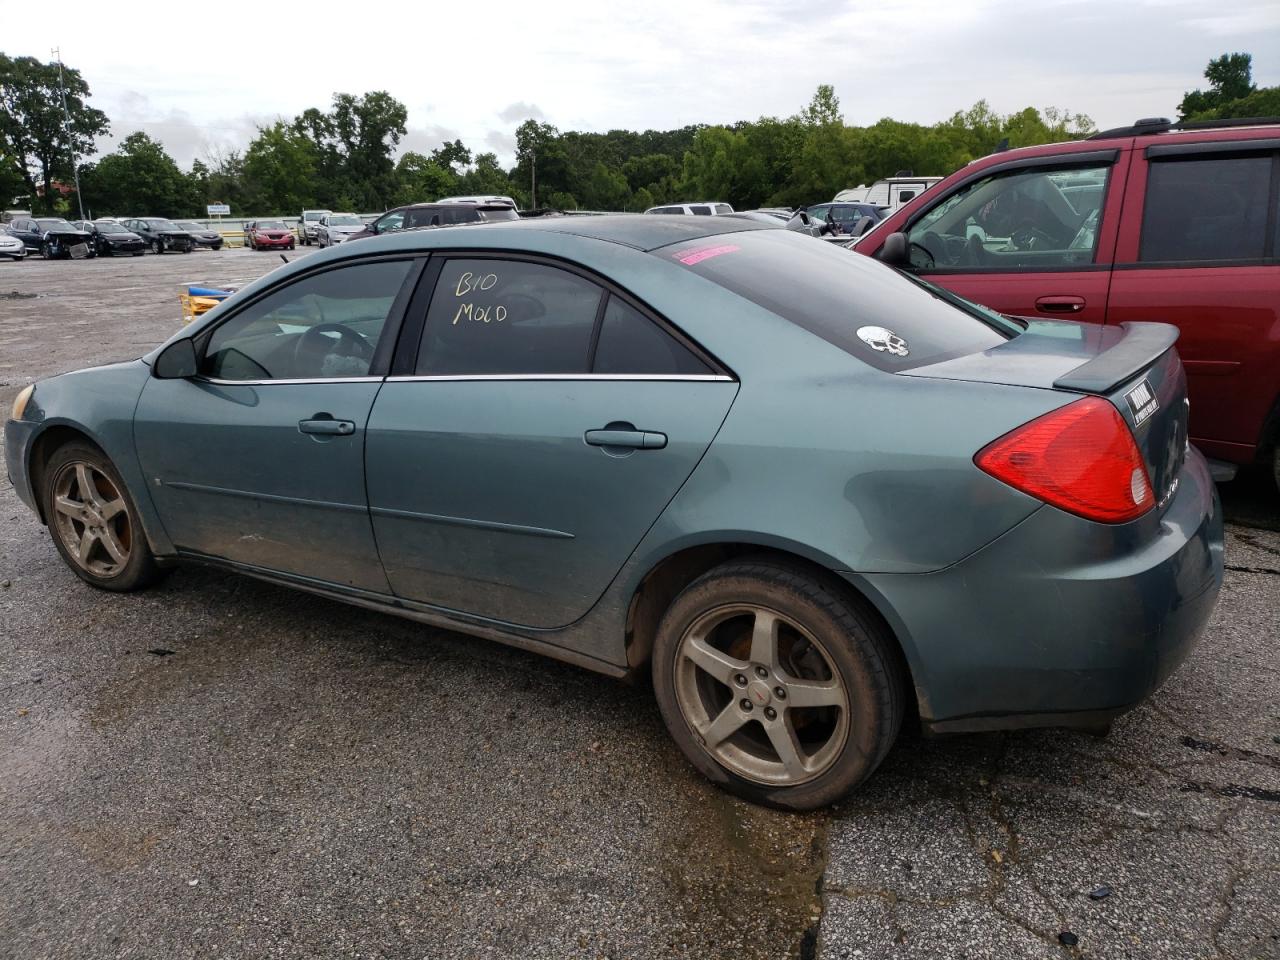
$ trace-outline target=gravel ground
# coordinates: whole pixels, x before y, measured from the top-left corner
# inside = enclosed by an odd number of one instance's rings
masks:
[[[669,742],[649,693],[550,660],[206,569],[180,569],[158,589],[134,596],[99,595],[62,566],[42,527],[0,483],[0,842],[0,957],[915,957],[1280,958],[1280,532],[1280,502],[1255,475],[1223,487],[1230,517],[1227,584],[1206,640],[1161,692],[1102,739],[1055,731],[928,740],[905,735],[872,782],[834,812],[792,817],[744,805],[705,786]],[[0,404],[41,375],[139,354],[176,329],[181,284],[243,282],[278,264],[278,254],[230,250],[113,261],[0,263]]]

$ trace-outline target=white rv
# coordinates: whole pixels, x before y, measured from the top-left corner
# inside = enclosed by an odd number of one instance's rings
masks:
[[[867,202],[895,210],[945,178],[939,177],[897,176],[878,180],[869,186],[865,185],[840,191],[832,202]]]

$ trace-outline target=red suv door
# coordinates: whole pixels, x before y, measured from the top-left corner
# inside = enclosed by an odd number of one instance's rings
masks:
[[[1207,455],[1239,463],[1251,462],[1275,417],[1280,399],[1280,230],[1277,220],[1280,179],[1280,139],[1274,130],[1234,132],[1231,140],[1222,141],[1223,132],[1154,137],[1137,141],[1121,223],[1107,321],[1158,320],[1176,324],[1182,332],[1177,345],[1188,375],[1191,438]]]
[[[856,247],[858,252],[874,255],[886,235],[894,231],[906,232],[914,272],[967,298],[1008,314],[1104,322],[1116,234],[1127,171],[1128,150],[1085,143],[1058,146],[1044,153],[1002,158],[999,154],[969,166],[924,195],[921,201],[903,209]]]

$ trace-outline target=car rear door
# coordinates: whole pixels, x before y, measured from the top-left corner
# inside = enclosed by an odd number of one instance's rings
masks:
[[[1125,151],[1110,149],[1025,158],[978,169],[933,198],[933,202],[912,214],[905,224],[913,269],[920,275],[969,299],[1007,314],[1104,322],[1116,232],[1127,172]]]
[[[368,494],[380,553],[393,592],[406,599],[524,626],[553,628],[575,621],[590,609],[706,451],[736,395],[737,382],[624,294],[561,264],[518,258],[469,256],[433,262],[439,277],[429,298],[415,297],[392,373],[373,407],[366,444]],[[409,333],[414,321],[422,327],[416,341]]]
[[[255,568],[382,594],[389,592],[373,538],[365,490],[364,445],[368,415],[381,384],[407,293],[420,266],[411,259],[384,258],[338,263],[291,280],[228,315],[222,323],[201,335],[201,373],[188,379],[149,379],[135,412],[134,431],[137,454],[169,539],[184,553],[220,558]]]
[[[1202,137],[1175,141],[1163,137],[1136,151],[1121,225],[1107,321],[1156,320],[1176,324],[1181,332],[1177,346],[1189,379],[1191,439],[1210,456],[1243,464],[1252,461],[1271,416],[1280,411],[1280,211],[1280,136],[1213,142]]]

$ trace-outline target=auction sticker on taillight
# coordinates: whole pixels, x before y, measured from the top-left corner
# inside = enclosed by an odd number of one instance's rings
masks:
[[[1134,417],[1135,425],[1140,425],[1158,410],[1158,403],[1153,390],[1148,380],[1144,380],[1125,394],[1126,401]]]

